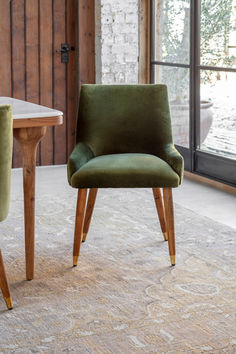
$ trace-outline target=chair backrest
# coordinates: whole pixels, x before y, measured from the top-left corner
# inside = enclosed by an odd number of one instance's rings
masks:
[[[172,135],[170,114],[167,89],[166,85],[82,85],[80,97],[79,111],[77,125],[77,143],[80,142],[86,143],[91,149],[95,156],[117,153],[148,153],[158,155],[158,151],[163,148],[166,144],[172,143]]]
[[[9,207],[10,193],[10,177],[12,161],[12,142],[13,138],[12,125],[12,111],[10,105],[0,105],[0,221],[3,221],[7,216]]]

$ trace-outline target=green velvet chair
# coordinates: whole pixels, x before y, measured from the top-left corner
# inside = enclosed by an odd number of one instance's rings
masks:
[[[68,181],[71,186],[78,189],[78,195],[74,238],[73,263],[76,267],[80,250],[81,241],[86,239],[97,193],[97,188],[152,188],[164,238],[168,239],[171,264],[175,266],[175,243],[172,189],[180,185],[183,174],[183,159],[173,145],[167,88],[165,85],[83,85],[81,89],[77,127],[76,145],[68,161]],[[86,208],[86,198],[88,188],[90,190]],[[161,188],[163,188],[164,206],[162,200]]]
[[[7,217],[8,213],[10,197],[10,179],[12,159],[12,135],[13,137],[12,128],[12,113],[10,105],[0,105],[0,222],[4,220]],[[2,257],[1,250],[0,251],[0,287],[7,305],[8,309],[12,309],[12,301],[7,280]]]

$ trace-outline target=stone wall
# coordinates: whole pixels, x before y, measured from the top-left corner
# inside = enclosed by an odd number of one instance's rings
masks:
[[[96,3],[96,79],[97,83],[110,84],[126,83],[130,84],[138,82],[138,70],[139,24],[138,20],[139,0],[98,0]]]

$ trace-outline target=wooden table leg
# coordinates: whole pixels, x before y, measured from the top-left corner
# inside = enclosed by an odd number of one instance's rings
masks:
[[[24,208],[25,230],[25,246],[26,268],[26,279],[31,281],[34,277],[34,244],[35,222],[35,178],[36,156],[37,148],[40,140],[46,133],[46,127],[33,127],[29,128],[23,128],[13,129],[14,136],[20,144],[22,152],[23,168],[23,175],[24,197]]]

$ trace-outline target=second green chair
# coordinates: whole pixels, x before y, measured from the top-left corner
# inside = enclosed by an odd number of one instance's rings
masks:
[[[12,113],[10,105],[0,105],[0,222],[6,219],[8,213],[10,197],[10,180],[12,157]],[[8,284],[4,267],[2,255],[0,249],[0,287],[8,309],[12,309],[12,301]]]

